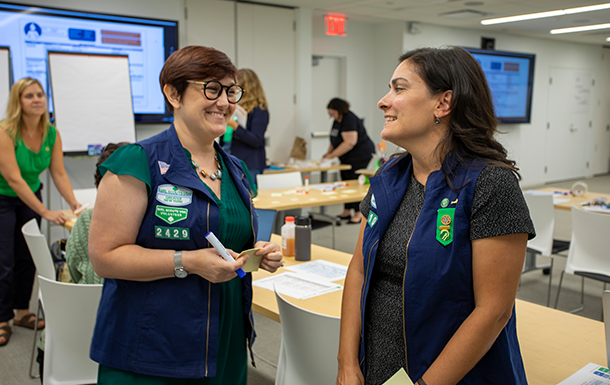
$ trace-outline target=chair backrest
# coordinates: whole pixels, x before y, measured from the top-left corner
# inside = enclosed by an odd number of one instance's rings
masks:
[[[258,216],[258,232],[256,241],[262,241],[269,242],[271,237],[275,222],[277,211],[273,210],[261,209],[256,209],[256,213]]]
[[[301,308],[288,302],[276,291],[276,297],[280,314],[282,338],[279,363],[276,378],[276,385],[282,385],[333,384],[336,380],[337,372],[337,358],[339,342],[340,318],[317,314]]]
[[[93,208],[94,206],[97,194],[97,188],[87,188],[83,189],[77,189],[73,190],[75,197],[79,203],[84,204],[89,204],[89,208]]]
[[[524,196],[529,209],[530,215],[534,225],[536,233],[536,237],[528,242],[527,247],[540,253],[545,256],[549,256],[552,254],[554,225],[555,221],[553,198],[552,194],[542,194],[534,192],[525,191]]]
[[[257,186],[259,190],[266,189],[280,188],[289,187],[299,187],[303,185],[302,177],[301,176],[301,172],[298,171],[294,172],[283,173],[265,174],[257,174]]]
[[[69,384],[95,384],[97,380],[98,364],[89,358],[90,347],[103,285],[94,285],[72,284],[54,281],[39,275],[40,290],[45,306],[45,313],[46,331],[44,365],[44,385]]]
[[[22,228],[22,232],[29,249],[36,268],[39,275],[49,279],[55,280],[56,276],[56,273],[53,261],[48,244],[43,234],[40,233],[40,230],[36,219],[32,219],[25,224]]]
[[[605,330],[605,338],[607,358],[607,368],[610,368],[610,291],[607,290],[602,293],[603,305],[603,318]]]
[[[577,271],[599,274],[610,276],[610,259],[606,239],[610,225],[610,215],[601,213],[589,212],[574,206],[571,207],[572,220],[572,235],[566,265],[565,272],[572,274]]]

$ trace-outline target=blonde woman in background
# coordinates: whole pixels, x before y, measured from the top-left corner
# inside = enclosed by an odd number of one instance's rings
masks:
[[[59,225],[63,224],[67,217],[60,211],[51,211],[43,205],[41,196],[42,184],[38,176],[48,167],[58,191],[74,211],[81,207],[74,196],[71,184],[64,168],[62,144],[60,134],[50,122],[45,93],[38,80],[27,77],[16,82],[11,89],[7,110],[7,118],[0,122],[0,246],[0,326],[0,346],[6,345],[9,341],[12,331],[8,323],[13,318],[13,325],[34,329],[36,316],[29,312],[29,303],[36,269],[20,228],[32,218],[36,218],[39,225],[42,218]],[[44,320],[38,323],[38,329],[44,328]]]
[[[247,166],[254,181],[256,181],[256,175],[261,174],[266,167],[265,141],[264,137],[269,121],[269,116],[268,107],[264,91],[258,77],[255,72],[250,69],[240,69],[238,75],[238,82],[246,90],[239,104],[245,111],[248,114],[246,127],[242,127],[235,121],[231,119],[228,124],[234,129],[232,141],[231,154],[244,161]]]

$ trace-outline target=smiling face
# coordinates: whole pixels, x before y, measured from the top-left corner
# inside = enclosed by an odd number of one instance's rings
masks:
[[[431,95],[424,81],[415,71],[415,66],[407,59],[397,67],[390,82],[390,90],[378,103],[378,107],[384,111],[385,124],[380,137],[406,149],[425,141],[434,139],[446,129],[446,125],[435,125],[435,117],[443,118],[444,113],[438,110],[442,103],[442,95]]]
[[[24,89],[22,93],[20,98],[22,110],[22,115],[25,117],[41,117],[45,113],[46,109],[46,98],[43,90],[38,84],[34,83]]]
[[[202,85],[189,83],[180,101],[176,101],[173,97],[167,97],[174,108],[174,116],[177,124],[183,123],[189,130],[196,131],[201,131],[205,134],[210,135],[216,138],[224,134],[229,120],[235,111],[236,105],[229,103],[227,97],[225,88],[219,98],[215,100],[209,100],[204,96]],[[236,83],[231,77],[226,77],[217,81],[226,87]],[[202,81],[218,80],[216,79],[203,79]]]

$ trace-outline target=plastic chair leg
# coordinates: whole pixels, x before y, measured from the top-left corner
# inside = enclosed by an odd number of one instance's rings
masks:
[[[551,296],[552,286],[552,279],[554,262],[554,258],[555,257],[551,256],[550,270],[549,277],[549,282],[547,298],[547,307],[550,307]]]
[[[41,308],[41,304],[39,299],[38,303],[38,307],[36,315],[36,322],[34,328],[34,338],[33,342],[31,358],[28,373],[31,379],[39,378],[41,376],[38,374],[32,374],[32,370],[35,358],[34,359],[37,348],[36,350],[38,336],[37,333],[37,329],[40,318]]]

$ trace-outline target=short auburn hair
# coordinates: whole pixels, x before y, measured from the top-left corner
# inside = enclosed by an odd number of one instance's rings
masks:
[[[165,85],[172,85],[176,90],[180,101],[188,85],[187,80],[202,80],[211,78],[216,80],[220,80],[228,76],[232,78],[236,81],[238,70],[225,53],[210,47],[198,46],[188,46],[174,52],[166,61],[160,75],[159,80],[162,91]],[[173,113],[173,108],[164,93],[165,101],[169,111]]]

